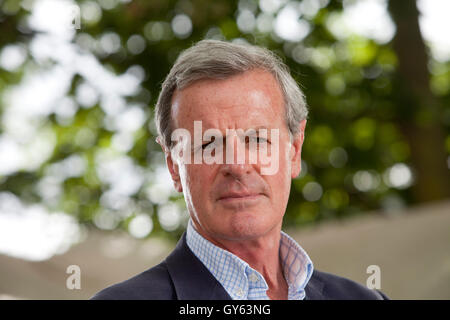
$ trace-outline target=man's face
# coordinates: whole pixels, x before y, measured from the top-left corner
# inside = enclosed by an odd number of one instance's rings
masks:
[[[226,145],[233,145],[236,154],[237,144],[247,144],[236,136],[227,136],[227,129],[240,129],[244,131],[263,127],[267,129],[270,149],[272,143],[278,143],[279,149],[278,156],[270,161],[278,161],[278,170],[272,175],[261,174],[262,165],[259,160],[255,163],[249,163],[248,145],[244,164],[233,163],[195,164],[186,164],[167,153],[166,157],[176,190],[183,191],[189,212],[198,231],[209,239],[245,240],[254,239],[280,229],[288,200],[292,178],[296,177],[300,171],[300,159],[305,121],[300,124],[300,134],[291,141],[286,123],[284,101],[279,85],[270,73],[260,70],[253,70],[224,80],[204,80],[198,81],[183,89],[175,92],[172,102],[172,116],[174,127],[187,129],[194,141],[194,121],[202,121],[202,133],[211,128],[218,129],[223,135],[224,155]],[[278,141],[271,141],[271,129],[278,129]],[[194,149],[200,147],[193,144]]]

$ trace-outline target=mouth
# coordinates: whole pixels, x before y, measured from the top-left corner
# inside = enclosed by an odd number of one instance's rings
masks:
[[[217,200],[220,202],[234,202],[247,201],[258,200],[265,195],[261,193],[230,193],[232,194],[227,194],[222,196]]]

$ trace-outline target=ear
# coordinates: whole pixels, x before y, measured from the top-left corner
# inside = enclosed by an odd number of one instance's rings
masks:
[[[173,161],[172,157],[170,152],[167,152],[165,155],[167,165],[173,181],[175,189],[179,192],[183,192],[181,181],[179,173],[179,168],[178,164]]]
[[[179,167],[177,163],[173,161],[170,150],[165,147],[160,138],[159,136],[157,139],[156,137],[156,141],[161,147],[165,155],[166,164],[167,166],[173,181],[174,187],[178,192],[183,192],[181,181],[179,173]]]
[[[296,136],[293,137],[292,145],[291,148],[290,152],[291,170],[291,178],[293,179],[295,178],[300,174],[301,170],[301,155],[302,147],[304,140],[306,123],[306,119],[300,122],[299,127],[299,131]]]

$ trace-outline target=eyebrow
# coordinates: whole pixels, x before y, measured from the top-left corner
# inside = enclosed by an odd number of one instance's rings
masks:
[[[245,129],[240,128],[238,129],[227,129],[230,130],[237,130],[241,129],[245,132],[247,132],[249,130],[253,130],[257,132],[258,131],[261,129],[265,129],[270,132],[271,128],[270,128],[265,125],[261,125],[256,127],[252,127]]]
[[[265,125],[260,125],[256,127],[252,127],[245,129],[240,128],[236,129],[224,129],[227,130],[234,130],[236,131],[241,129],[245,132],[247,132],[249,130],[253,130],[256,132],[257,132],[261,129],[266,129],[269,134],[272,128],[270,128]],[[218,129],[214,127],[203,127],[202,130],[202,137],[205,132],[210,129]],[[222,135],[225,139],[226,138],[226,134],[222,133]]]
[[[268,126],[263,125],[259,126],[253,129],[256,131],[260,130],[261,129],[267,129],[265,130],[270,131],[270,128],[266,127]],[[250,129],[252,129],[251,127]]]
[[[260,136],[259,132],[260,134],[259,130],[264,129],[266,130],[266,137],[269,141],[271,138],[271,130],[273,130],[273,128],[268,128],[268,127],[264,125],[261,125],[254,128],[241,129],[245,132],[243,133],[245,133],[250,130],[252,130],[254,131],[247,134],[245,134],[245,136],[252,137],[258,137]],[[226,142],[227,136],[227,135],[224,135],[223,138]],[[231,130],[240,130],[238,129],[228,129]]]
[[[267,130],[268,135],[267,138],[270,138],[271,130],[274,128],[270,128],[265,125],[260,125],[258,126],[253,128],[253,127],[245,129],[245,130],[241,128],[235,129],[225,129],[228,130],[233,130],[237,131],[237,130],[241,129],[245,132],[249,131],[250,130],[254,130],[254,133],[248,134],[251,135],[258,135],[258,131],[261,129],[263,129]],[[205,142],[209,142],[211,143],[215,141],[209,141],[203,140],[203,136],[204,132],[212,128],[207,128],[203,131],[202,138],[202,144],[198,145],[193,144],[195,143],[191,143],[191,149],[192,151],[197,148],[202,147]],[[226,141],[227,137],[227,135],[222,134],[222,139]]]

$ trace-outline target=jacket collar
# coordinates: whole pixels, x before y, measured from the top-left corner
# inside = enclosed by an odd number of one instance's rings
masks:
[[[313,273],[306,287],[305,288],[305,300],[321,300],[325,299],[324,295],[323,294],[324,283],[316,276],[317,274],[314,270]]]
[[[231,298],[219,282],[214,277],[198,258],[192,252],[187,245],[185,232],[182,236],[173,252],[166,258],[167,267],[175,288],[177,299],[182,300],[231,300]],[[324,283],[316,277],[314,271],[305,289],[306,293],[305,300],[317,300],[324,299],[323,292]]]
[[[173,252],[166,258],[167,267],[175,288],[177,299],[182,300],[231,300],[231,298],[221,285],[197,257],[192,252],[187,245],[186,240],[186,233],[184,233]]]

